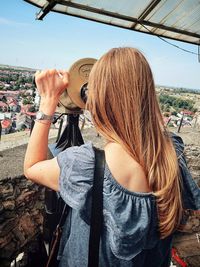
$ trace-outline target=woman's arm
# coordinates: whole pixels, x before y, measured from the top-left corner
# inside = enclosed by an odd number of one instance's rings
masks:
[[[58,190],[58,181],[60,170],[56,158],[47,161],[48,140],[48,136],[51,122],[47,120],[43,120],[41,121],[36,121],[30,138],[25,156],[24,165],[24,173],[27,178],[33,181],[41,184],[53,189],[54,190]],[[39,110],[48,115],[53,115],[55,111],[59,98],[63,91],[67,88],[68,84],[68,73],[64,71],[48,70],[40,73],[36,73],[35,77],[36,83],[41,99]]]

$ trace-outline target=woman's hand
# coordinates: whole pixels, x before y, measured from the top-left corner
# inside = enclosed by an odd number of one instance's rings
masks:
[[[42,72],[37,71],[35,75],[35,80],[39,94],[41,97],[40,105],[40,109],[48,115],[52,115],[55,112],[56,106],[59,100],[60,95],[66,90],[69,83],[69,75],[67,71],[61,70],[58,71],[54,69],[55,70],[50,70],[40,71]]]

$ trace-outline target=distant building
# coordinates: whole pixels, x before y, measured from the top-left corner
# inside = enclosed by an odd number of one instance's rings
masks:
[[[17,115],[16,125],[16,129],[19,130],[21,130],[27,128],[25,129],[30,129],[32,125],[34,118],[35,120],[36,113],[34,112],[27,112],[29,111],[22,113]]]
[[[5,114],[1,112],[0,113],[0,120],[3,120],[5,118]]]
[[[188,110],[184,110],[182,111],[184,115],[189,115],[190,116],[194,115],[194,112]]]
[[[20,93],[20,91],[19,90],[15,91],[8,90],[4,91],[1,91],[0,89],[0,96],[10,97],[8,96],[13,97],[17,97]]]
[[[34,103],[35,102],[36,107],[39,107],[40,101],[40,96],[37,90],[35,93]]]
[[[10,132],[12,128],[12,121],[9,119],[5,119],[0,122],[1,124],[2,130],[2,134],[6,134],[10,133]]]
[[[2,112],[8,111],[8,105],[5,103],[1,101],[0,102],[0,111],[4,111]]]

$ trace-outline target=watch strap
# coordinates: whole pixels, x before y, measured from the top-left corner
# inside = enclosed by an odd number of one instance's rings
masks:
[[[53,121],[54,116],[50,115],[47,115],[41,111],[38,111],[36,115],[36,120],[44,120]]]

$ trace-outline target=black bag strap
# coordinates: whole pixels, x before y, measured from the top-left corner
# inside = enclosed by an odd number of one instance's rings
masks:
[[[95,162],[94,177],[92,195],[91,223],[90,228],[89,244],[88,263],[88,267],[99,267],[99,249],[101,229],[103,218],[103,182],[104,178],[105,160],[105,154],[103,150],[98,149],[94,147],[95,155]],[[62,231],[62,227],[66,219],[68,206],[69,205],[65,204],[58,224],[54,233],[54,237],[51,246],[51,250],[46,267],[57,266],[59,264],[54,262],[57,256],[57,252],[61,236]]]
[[[103,150],[98,149],[94,147],[95,155],[95,162],[94,179],[93,184],[92,199],[91,220],[90,230],[89,243],[88,265],[88,267],[98,267],[99,265],[99,253],[100,237],[103,218],[103,182],[104,178],[105,160],[105,154]]]

